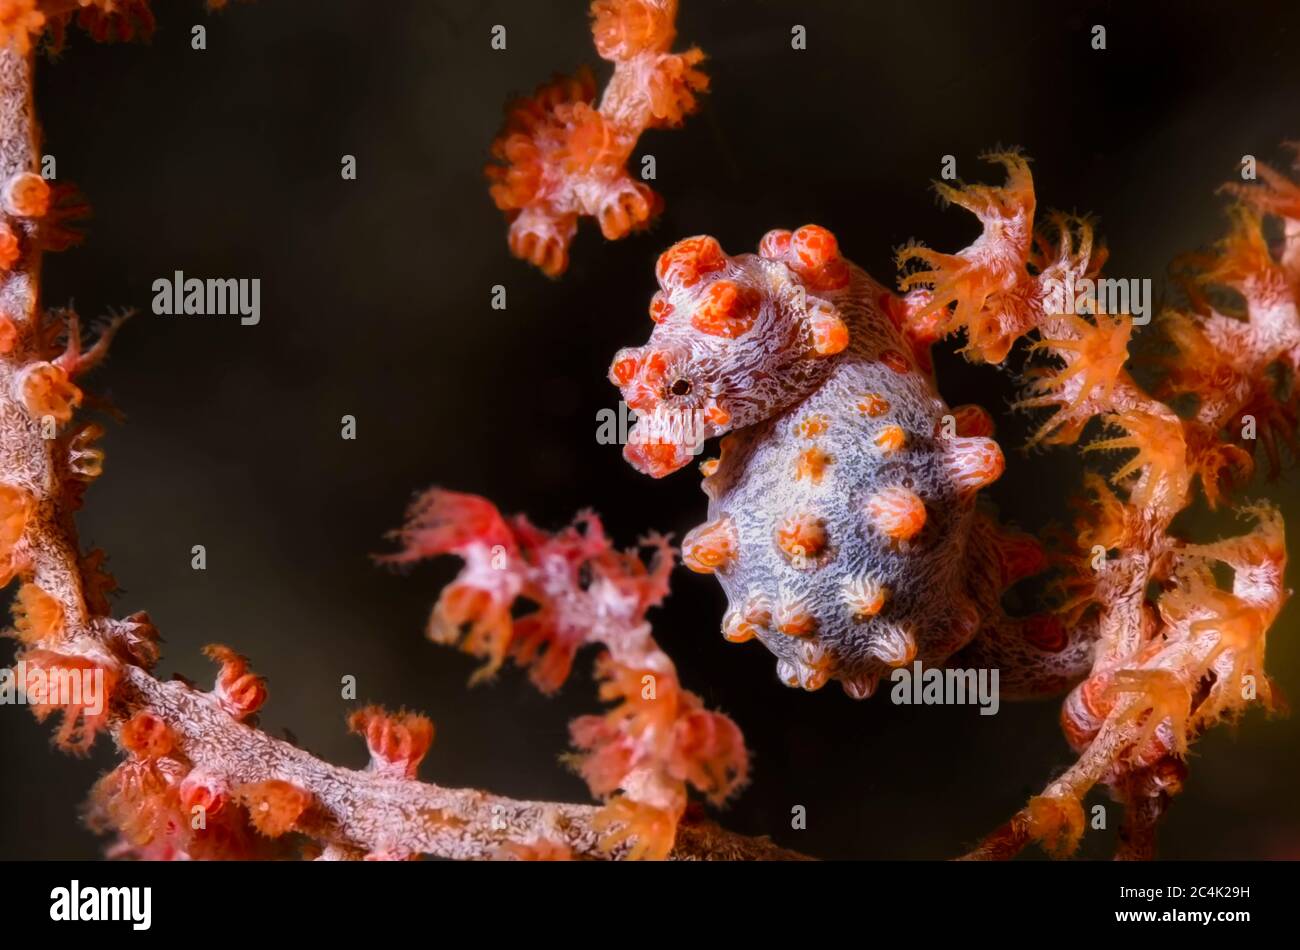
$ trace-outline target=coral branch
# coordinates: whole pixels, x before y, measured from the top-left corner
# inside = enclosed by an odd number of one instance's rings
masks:
[[[673,556],[666,538],[651,536],[642,543],[654,552],[648,565],[634,554],[613,550],[595,514],[581,514],[574,526],[552,535],[538,530],[521,516],[508,522],[485,499],[435,489],[419,497],[411,507],[406,526],[394,534],[404,549],[382,560],[397,564],[451,552],[466,561],[460,576],[443,591],[430,619],[429,634],[434,641],[455,645],[488,661],[474,679],[493,675],[508,656],[529,669],[533,681],[544,693],[556,690],[568,676],[576,650],[587,643],[603,647],[597,663],[601,698],[617,704],[602,716],[583,716],[571,725],[572,742],[581,750],[576,766],[596,796],[610,800],[600,820],[614,829],[606,845],[613,848],[632,836],[631,857],[664,857],[669,853],[692,786],[717,804],[731,796],[748,778],[748,758],[740,731],[729,718],[704,709],[698,697],[680,687],[674,664],[653,640],[645,612],[666,597]],[[518,599],[537,605],[533,612],[512,620],[512,608]]]
[[[304,751],[238,721],[205,694],[181,682],[161,683],[139,667],[127,667],[114,707],[115,719],[122,724],[142,710],[158,718],[175,738],[171,754],[187,759],[193,774],[201,774],[210,786],[232,789],[279,781],[310,792],[313,804],[293,828],[319,842],[333,857],[391,857],[425,854],[462,859],[488,859],[509,842],[524,845],[543,840],[563,844],[576,856],[605,859],[626,856],[627,845],[606,849],[595,823],[600,810],[597,806],[512,800],[473,789],[447,789],[381,770],[357,771],[324,763]],[[707,821],[684,821],[669,857],[676,859],[795,859],[801,857],[763,839],[735,835]],[[246,856],[236,849],[223,856]]]
[[[586,67],[570,78],[557,76],[530,96],[509,104],[505,127],[491,147],[494,161],[484,168],[493,200],[510,221],[508,243],[513,254],[532,263],[549,276],[558,277],[567,269],[569,247],[581,216],[596,217],[604,236],[612,241],[647,226],[663,204],[657,194],[625,168],[643,130],[677,126],[698,107],[696,95],[707,89],[708,79],[697,67],[705,55],[696,47],[679,54],[667,52],[674,42],[677,0],[594,0],[591,6],[593,36],[599,56],[614,63],[614,73],[597,105],[595,78]]]
[[[489,673],[509,654],[531,667],[539,687],[554,690],[565,678],[580,644],[601,643],[602,698],[619,701],[609,713],[575,722],[573,736],[583,753],[580,769],[607,807],[515,801],[480,792],[420,784],[414,776],[434,737],[426,718],[367,707],[350,718],[372,755],[366,772],[335,767],[259,731],[251,721],[268,697],[265,683],[236,651],[216,644],[205,651],[221,668],[207,693],[180,680],[162,684],[149,673],[158,658],[157,633],[142,612],[117,621],[108,615],[112,580],[102,571],[102,552],[80,555],[73,517],[87,484],[99,474],[103,456],[92,444],[99,426],[71,423],[83,396],[75,380],[100,362],[121,318],[110,321],[95,344],[84,350],[75,313],[38,309],[40,252],[67,243],[39,223],[50,212],[49,189],[35,173],[31,36],[44,28],[50,7],[16,3],[0,11],[6,47],[0,49],[0,493],[0,569],[5,583],[19,579],[14,635],[22,642],[14,671],[5,670],[0,687],[22,689],[39,719],[60,710],[64,719],[55,741],[67,751],[84,753],[102,731],[111,730],[125,759],[97,783],[88,816],[93,828],[119,833],[115,854],[151,858],[238,858],[284,856],[302,839],[323,858],[554,857],[798,858],[767,841],[732,834],[687,814],[688,784],[719,803],[745,782],[748,760],[738,728],[678,685],[675,666],[653,641],[643,614],[666,594],[673,553],[664,538],[647,541],[656,553],[650,565],[610,547],[594,514],[553,537],[516,518],[510,525],[484,500],[433,492],[413,510],[400,560],[452,551],[467,558],[467,572],[439,601],[439,620],[448,629],[466,618],[475,621],[466,645],[489,659]],[[638,35],[631,4],[597,3],[597,36],[606,55],[623,59],[626,44],[656,46],[664,37]],[[95,18],[145,16],[145,4],[105,4],[80,10],[101,33],[119,35],[136,27]],[[665,73],[649,108],[660,121],[689,106],[689,96]],[[536,614],[512,622],[509,607],[520,594],[540,605]],[[497,546],[513,560],[496,570]]]
[[[1242,509],[1257,525],[1246,535],[1209,545],[1191,545],[1170,532],[1171,521],[1191,500],[1192,478],[1199,476],[1211,506],[1249,472],[1256,431],[1276,469],[1279,444],[1295,444],[1294,383],[1300,349],[1300,272],[1294,246],[1300,231],[1291,183],[1271,169],[1263,189],[1231,189],[1248,204],[1234,211],[1231,235],[1211,254],[1189,256],[1183,264],[1190,310],[1163,314],[1162,321],[1178,352],[1155,396],[1144,391],[1125,370],[1131,328],[1127,314],[1107,310],[1101,268],[1105,251],[1094,250],[1092,227],[1086,220],[1054,214],[1047,228],[1033,235],[1035,199],[1028,167],[1018,155],[992,155],[1009,170],[1003,188],[938,186],[945,197],[979,215],[985,231],[973,244],[953,256],[907,247],[899,260],[921,259],[925,267],[903,275],[902,288],[924,293],[909,320],[937,311],[942,332],[964,332],[971,357],[1000,363],[1020,337],[1034,337],[1029,350],[1047,355],[1047,364],[1033,371],[1022,408],[1055,410],[1031,441],[1073,444],[1093,418],[1121,432],[1085,447],[1097,451],[1133,451],[1110,476],[1122,499],[1091,475],[1089,485],[1099,502],[1078,522],[1078,538],[1063,553],[1061,622],[1097,625],[1093,667],[1065,701],[1061,722],[1079,760],[967,857],[1006,859],[1035,839],[1055,853],[1071,853],[1083,832],[1082,799],[1095,784],[1106,783],[1127,808],[1120,857],[1149,857],[1154,851],[1155,825],[1186,774],[1182,760],[1196,735],[1254,704],[1273,709],[1275,693],[1263,667],[1266,634],[1287,595],[1282,579],[1286,557],[1280,513],[1262,504]],[[1260,214],[1280,216],[1286,245],[1275,259],[1264,239]],[[1229,314],[1210,305],[1210,288],[1233,292],[1241,305]],[[1186,419],[1161,400],[1193,396],[1194,408]],[[1232,587],[1221,589],[1212,570],[1215,561],[1232,569]],[[1164,590],[1157,598],[1147,593],[1155,583]]]

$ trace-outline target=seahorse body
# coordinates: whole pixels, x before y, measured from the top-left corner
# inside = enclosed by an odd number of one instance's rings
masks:
[[[712,237],[687,238],[663,254],[656,269],[661,289],[650,306],[657,324],[646,347],[619,351],[610,374],[639,418],[624,455],[641,470],[658,478],[687,464],[702,439],[740,428],[722,441],[721,458],[703,464],[710,518],[683,541],[683,560],[693,570],[716,573],[729,598],[722,633],[733,642],[757,638],[778,658],[777,673],[785,683],[815,690],[834,678],[855,698],[869,696],[887,670],[919,660],[936,665],[972,640],[981,625],[965,568],[976,491],[1002,474],[1003,462],[988,415],[976,406],[950,411],[937,393],[929,365],[927,336],[907,327],[908,304],[841,257],[834,237],[822,227],[768,233],[758,255],[727,256]]]

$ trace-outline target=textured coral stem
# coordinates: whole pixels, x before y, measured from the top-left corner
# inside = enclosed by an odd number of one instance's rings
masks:
[[[621,857],[626,847],[607,852],[598,848],[601,834],[593,825],[599,806],[512,800],[473,789],[450,789],[380,773],[351,770],[326,763],[304,751],[236,721],[205,696],[180,682],[161,683],[139,667],[128,667],[114,714],[125,719],[146,708],[170,727],[180,749],[204,773],[222,776],[231,787],[280,780],[311,791],[318,806],[298,829],[332,846],[332,856],[359,857],[367,853],[405,852],[457,859],[492,858],[503,845],[544,839],[566,843],[576,855],[599,859]],[[684,822],[679,828],[672,859],[709,859],[790,860],[803,858],[764,839],[733,834],[709,822]]]
[[[72,535],[70,513],[60,492],[62,477],[58,440],[42,438],[40,419],[34,419],[16,395],[15,376],[29,359],[39,300],[40,251],[36,241],[25,239],[19,259],[0,276],[0,313],[14,321],[20,335],[13,350],[0,361],[0,468],[9,484],[26,491],[36,502],[25,536],[35,585],[61,603],[67,632],[85,629],[87,615],[75,546],[68,541]],[[0,181],[7,181],[16,174],[35,171],[37,164],[37,131],[32,102],[33,53],[19,53],[13,44],[0,50]]]
[[[61,662],[111,665],[112,727],[120,744],[138,765],[152,742],[189,760],[195,774],[234,790],[286,791],[302,797],[289,821],[278,815],[273,823],[302,832],[323,844],[325,856],[344,858],[422,854],[453,858],[495,857],[505,845],[531,846],[538,841],[556,842],[579,856],[624,857],[631,849],[626,844],[609,847],[596,820],[598,807],[508,800],[481,791],[444,789],[385,771],[360,772],[333,766],[241,722],[266,696],[259,679],[247,673],[241,657],[219,647],[211,651],[224,665],[215,693],[202,693],[179,681],[162,684],[143,667],[124,662],[127,651],[139,662],[148,662],[147,621],[142,614],[120,623],[87,608],[73,514],[78,494],[65,440],[43,438],[41,415],[25,397],[19,374],[38,366],[80,399],[66,377],[93,362],[94,352],[78,355],[75,322],[70,322],[68,367],[48,363],[38,297],[40,255],[37,228],[32,222],[10,216],[6,224],[19,254],[0,270],[0,323],[10,330],[0,361],[0,464],[9,514],[0,529],[12,532],[9,555],[21,562],[28,603],[40,606],[40,620],[27,618],[43,649],[34,652]],[[0,184],[35,169],[37,152],[32,100],[32,57],[12,47],[0,50]],[[708,822],[682,822],[670,857],[692,859],[797,858],[767,841],[731,834]],[[65,746],[80,749],[93,742],[95,727],[87,720],[82,741],[72,742],[76,717],[65,720]],[[66,422],[76,401],[64,398],[56,421]],[[143,637],[139,650],[126,649],[126,638]],[[259,828],[268,833],[271,826],[264,817]]]

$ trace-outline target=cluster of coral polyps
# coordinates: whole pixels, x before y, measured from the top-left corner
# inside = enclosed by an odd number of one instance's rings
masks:
[[[630,176],[625,167],[644,129],[674,127],[697,108],[696,94],[707,88],[708,78],[696,67],[705,57],[696,47],[679,54],[667,52],[674,42],[677,0],[595,0],[591,6],[593,36],[599,55],[614,64],[614,72],[597,105],[595,78],[585,67],[572,78],[559,76],[539,87],[532,96],[509,104],[505,127],[491,148],[495,161],[486,167],[492,199],[510,220],[509,245],[512,252],[554,277],[568,269],[568,250],[581,216],[596,217],[604,236],[613,241],[648,225],[659,209],[661,200],[646,184]]]
[[[1085,220],[1057,214],[1036,231],[1034,186],[1026,161],[1015,152],[990,155],[1009,174],[1004,186],[937,186],[942,196],[977,215],[984,231],[969,247],[949,255],[911,244],[899,252],[901,298],[841,259],[835,238],[817,226],[769,233],[756,256],[730,257],[708,236],[682,240],[659,259],[650,342],[615,356],[610,376],[639,417],[624,454],[637,469],[661,477],[687,464],[703,438],[741,428],[721,442],[722,456],[702,463],[710,520],[684,539],[684,561],[695,570],[717,574],[729,598],[722,634],[732,642],[758,638],[777,656],[780,679],[811,690],[837,678],[851,696],[869,696],[884,670],[913,661],[999,668],[1005,699],[1073,689],[1064,705],[1063,726],[1080,760],[976,853],[985,857],[1012,853],[1032,838],[1069,851],[1083,831],[1081,798],[1099,781],[1129,805],[1122,846],[1133,856],[1149,853],[1154,822],[1181,779],[1187,743],[1198,732],[1256,702],[1271,709],[1273,689],[1264,670],[1265,636],[1284,599],[1285,549],[1280,514],[1263,504],[1242,509],[1258,526],[1242,537],[1205,545],[1188,543],[1168,530],[1199,476],[1212,505],[1249,472],[1254,445],[1262,441],[1276,468],[1281,443],[1294,446],[1300,342],[1300,187],[1268,168],[1259,187],[1237,186],[1232,234],[1213,253],[1191,256],[1182,266],[1189,307],[1161,315],[1177,354],[1155,396],[1127,373],[1130,315],[1054,313],[1055,287],[1098,277],[1105,257]],[[1035,356],[1021,408],[1051,411],[1032,441],[1073,444],[1093,419],[1119,432],[1086,448],[1133,453],[1105,479],[1088,477],[1094,496],[1057,559],[1059,601],[1035,616],[1009,617],[998,600],[1005,586],[1048,566],[1037,545],[972,512],[972,495],[1004,468],[987,414],[975,407],[946,410],[929,373],[928,345],[950,334],[961,335],[971,360],[1000,364],[1023,337]],[[1260,213],[1280,218],[1281,245],[1269,248]],[[686,440],[663,417],[683,415],[700,419]],[[1233,569],[1231,588],[1220,588],[1212,569],[1217,562]],[[1236,309],[1216,310],[1214,291],[1227,291]],[[1187,416],[1161,399],[1191,397]]]
[[[72,312],[44,312],[38,308],[35,271],[43,251],[63,248],[69,241],[57,195],[39,175],[25,169],[25,155],[1,148],[0,221],[0,585],[20,581],[13,605],[21,683],[39,719],[61,710],[64,719],[56,741],[65,748],[84,752],[109,721],[104,696],[119,682],[122,659],[147,648],[147,617],[107,620],[107,595],[114,583],[101,569],[103,552],[81,553],[65,543],[65,532],[88,484],[100,474],[103,456],[95,443],[102,431],[98,425],[71,421],[84,396],[76,381],[99,362],[119,321],[110,322],[95,345],[83,351],[77,318]],[[13,135],[31,137],[30,103],[0,95],[0,138],[10,145]],[[23,69],[11,52],[0,63],[0,74],[7,81]],[[95,635],[76,650],[61,649],[70,636],[92,630]],[[71,683],[94,683],[98,699],[64,688]]]
[[[552,693],[567,680],[576,650],[590,643],[602,648],[597,663],[601,699],[617,704],[605,714],[580,717],[571,724],[572,741],[581,751],[577,767],[595,795],[608,801],[597,826],[610,829],[603,846],[610,849],[631,840],[631,857],[666,857],[686,808],[689,785],[721,804],[748,779],[748,757],[740,730],[728,717],[705,709],[697,696],[681,688],[674,663],[655,641],[644,615],[667,595],[674,554],[664,537],[652,536],[643,542],[653,553],[648,565],[634,553],[613,549],[596,515],[583,514],[574,526],[553,535],[540,531],[521,516],[507,522],[487,500],[435,489],[417,500],[398,536],[404,551],[385,560],[395,564],[450,553],[466,562],[460,576],[444,590],[432,614],[428,633],[435,642],[454,644],[487,661],[480,674],[492,675],[508,657],[528,669],[537,688]],[[511,618],[516,602],[535,606],[527,615]]]
[[[83,349],[78,317],[70,311],[47,312],[39,308],[39,269],[42,252],[62,249],[74,240],[66,221],[83,211],[67,188],[53,189],[34,171],[36,138],[31,96],[32,57],[26,33],[12,34],[16,26],[36,30],[45,20],[12,16],[21,3],[4,8],[5,45],[0,54],[0,585],[18,580],[12,631],[20,645],[13,670],[5,670],[5,689],[20,692],[40,720],[56,712],[63,716],[55,743],[69,752],[86,753],[100,733],[113,727],[127,760],[98,784],[93,817],[117,826],[136,853],[151,856],[250,856],[258,853],[248,821],[270,830],[297,792],[285,783],[227,785],[199,769],[182,749],[176,725],[151,710],[123,708],[123,698],[157,659],[156,633],[144,613],[113,620],[109,600],[116,583],[103,569],[102,551],[80,552],[72,520],[88,484],[100,475],[104,456],[95,444],[102,431],[97,424],[74,421],[84,395],[77,381],[103,358],[121,317],[108,321],[93,346]],[[266,691],[235,654],[215,648],[224,669],[209,700],[214,712],[245,720],[259,707]],[[235,798],[251,807],[240,813]]]
[[[114,855],[165,859],[277,857],[299,850],[327,859],[398,859],[430,854],[454,858],[668,857],[788,857],[768,841],[737,836],[687,813],[688,788],[721,803],[747,780],[748,756],[738,727],[680,686],[673,662],[656,646],[644,614],[666,594],[674,554],[664,538],[648,539],[652,560],[613,550],[594,514],[551,536],[518,517],[508,522],[484,499],[438,491],[421,496],[412,509],[396,564],[444,552],[461,555],[466,569],[437,602],[431,634],[487,658],[487,674],[509,657],[530,669],[539,688],[552,692],[564,682],[580,645],[599,644],[597,670],[609,711],[573,722],[574,763],[604,807],[510,800],[475,789],[449,789],[417,781],[417,769],[433,740],[433,725],[421,715],[365,707],[351,713],[350,727],[365,738],[372,759],[364,771],[336,767],[257,729],[255,716],[267,698],[266,685],[242,656],[221,645],[207,648],[221,668],[212,689],[154,679],[158,636],[146,614],[111,618],[113,579],[102,570],[103,553],[80,551],[73,518],[87,484],[101,473],[100,427],[73,421],[84,396],[76,381],[102,358],[120,318],[108,322],[95,345],[83,351],[76,315],[38,309],[40,252],[65,247],[72,237],[63,224],[80,209],[32,171],[38,158],[32,100],[33,36],[65,25],[72,5],[0,2],[0,585],[19,579],[13,635],[21,642],[15,668],[0,675],[0,690],[22,695],[40,719],[62,711],[57,745],[82,754],[107,730],[125,758],[96,785],[88,814],[92,827],[117,833]],[[664,120],[702,80],[681,74],[699,55],[658,56],[671,35],[672,4],[602,2],[594,6],[598,47],[621,64],[608,100],[616,123],[635,124],[637,109]],[[148,17],[147,3],[97,2],[80,8],[80,21],[100,33],[101,15]],[[537,606],[527,617],[511,618],[516,599]]]
[[[68,27],[74,23],[96,40],[101,42],[124,41],[149,38],[155,30],[156,22],[149,0],[5,0],[0,5],[0,44],[14,43],[17,51],[27,53],[34,42],[45,36],[51,49],[58,51],[63,47]],[[226,6],[228,0],[204,0],[207,9],[216,10]]]

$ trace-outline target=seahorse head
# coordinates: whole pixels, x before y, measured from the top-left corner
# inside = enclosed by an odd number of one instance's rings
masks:
[[[833,300],[836,292],[847,287],[851,276],[829,231],[811,224],[795,232],[771,231],[760,244],[760,255],[728,256],[714,237],[698,236],[679,241],[660,256],[655,269],[660,289],[651,300],[650,314],[656,325],[646,345],[618,351],[609,375],[638,419],[623,453],[634,468],[658,478],[684,467],[699,450],[704,440],[762,420],[805,398],[824,381],[837,355],[849,344],[849,330]]]

